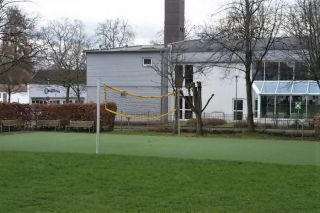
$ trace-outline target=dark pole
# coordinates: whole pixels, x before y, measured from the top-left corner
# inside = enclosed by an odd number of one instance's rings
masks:
[[[238,90],[237,92],[238,88],[237,90],[238,86],[238,75],[235,76],[236,80],[236,98],[235,111],[236,117],[235,115],[236,120],[238,120],[237,107],[238,99],[237,101],[238,95]]]

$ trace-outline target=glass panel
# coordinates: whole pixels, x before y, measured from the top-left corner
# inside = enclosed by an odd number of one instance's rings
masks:
[[[280,65],[280,80],[293,80],[293,64],[281,62]]]
[[[277,91],[276,90],[278,83],[276,82],[265,82],[262,92],[262,93],[273,94]]]
[[[181,65],[176,65],[175,68],[175,84],[177,88],[182,88],[183,80],[183,66]]]
[[[307,108],[308,113],[307,117],[309,118],[313,118],[316,114],[320,113],[320,96],[308,96],[308,110]]]
[[[237,99],[239,100],[234,100],[234,110],[238,110],[242,111],[243,109],[243,100],[241,100]]]
[[[277,108],[276,106],[277,112],[277,118],[289,118],[290,116],[290,96],[277,96]]]
[[[243,120],[243,112],[241,111],[236,111],[238,112],[234,112],[234,120]]]
[[[192,119],[192,111],[188,110],[186,110],[185,113],[185,119]]]
[[[261,92],[263,84],[263,82],[254,82],[254,85],[258,88],[259,92]]]
[[[261,96],[261,117],[266,117],[273,118],[274,114],[274,101],[275,97],[273,96]]]
[[[278,69],[279,63],[277,62],[266,62],[265,65],[265,80],[278,80]]]
[[[309,93],[314,93],[312,94],[319,93],[320,95],[320,90],[318,84],[315,82],[311,82],[313,83],[310,83],[309,89]]]
[[[291,94],[293,83],[294,82],[280,82],[278,88],[277,93],[280,94]]]
[[[191,65],[186,65],[185,68],[185,85],[186,87],[191,83],[193,82],[193,66]]]
[[[152,65],[152,59],[150,58],[144,58],[143,60],[143,64],[146,66],[148,66]]]
[[[292,109],[291,114],[291,118],[295,119],[300,118],[304,117],[303,116],[306,112],[306,96],[292,96],[292,103],[291,107]],[[301,109],[299,110],[295,108],[296,104],[297,103],[300,102],[301,104]]]
[[[308,66],[307,66],[304,64],[300,62],[297,62],[295,65],[295,78],[293,79],[298,80],[309,80],[308,74],[309,72]]]
[[[253,74],[257,73],[255,76],[255,80],[264,80],[264,63],[262,63],[258,66],[256,63],[254,70],[255,73]]]
[[[293,86],[293,87],[292,93],[295,94],[293,93],[298,94],[304,94],[308,93],[308,83],[304,82],[295,82]]]
[[[191,96],[185,96],[186,99],[185,104],[185,109],[191,109],[191,106],[188,104],[187,99],[192,105],[193,99],[193,97]]]

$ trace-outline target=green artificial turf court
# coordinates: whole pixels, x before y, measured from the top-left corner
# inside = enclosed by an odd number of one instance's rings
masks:
[[[257,139],[242,137],[237,138],[209,137],[180,137],[169,135],[160,135],[105,133],[101,135],[101,155],[95,155],[95,135],[84,133],[38,132],[18,132],[0,134],[0,212],[267,212],[320,212],[320,190],[319,142],[309,142],[267,139]]]
[[[320,143],[315,141],[307,142],[299,140],[276,140],[270,137],[269,139],[235,138],[211,137],[181,137],[169,135],[153,135],[123,134],[119,133],[105,133],[101,134],[100,152],[103,154],[111,154],[135,156],[143,156],[186,159],[203,159],[256,162],[298,165],[320,165]],[[17,151],[40,152],[64,152],[87,153],[95,153],[95,134],[79,133],[49,132],[17,132],[13,133],[0,134],[0,151]]]

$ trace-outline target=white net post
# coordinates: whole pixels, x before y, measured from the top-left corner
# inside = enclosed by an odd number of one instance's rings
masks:
[[[181,134],[181,130],[180,117],[180,94],[181,90],[179,88],[177,94],[177,98],[178,104],[177,102],[177,107],[176,111],[177,109],[177,115],[178,113],[177,120],[178,118],[177,122],[178,126],[177,124],[178,130],[178,136],[182,135]]]
[[[100,81],[98,78],[97,83],[97,112],[96,129],[96,154],[99,154],[100,138]]]

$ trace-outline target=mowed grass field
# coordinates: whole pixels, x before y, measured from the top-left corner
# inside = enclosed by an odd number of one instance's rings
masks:
[[[82,133],[31,132],[26,133],[0,134],[0,212],[320,212],[320,144],[316,142],[309,142],[263,139],[203,137],[184,137],[153,135],[101,134],[101,155],[95,155],[95,135]]]

